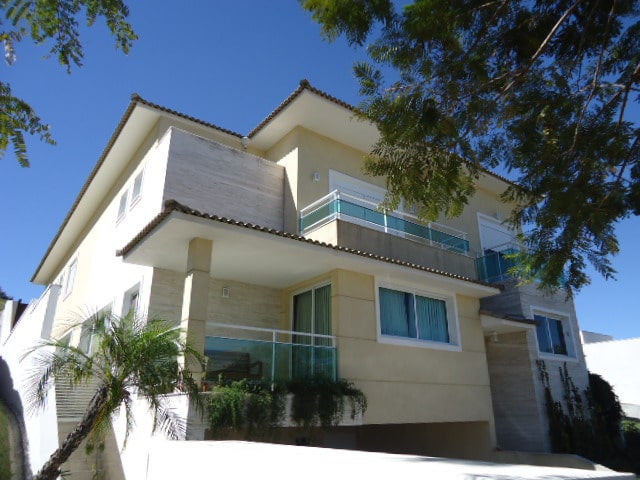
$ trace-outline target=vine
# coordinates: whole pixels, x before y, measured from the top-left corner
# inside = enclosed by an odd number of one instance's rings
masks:
[[[589,372],[589,386],[583,393],[575,385],[568,371],[566,362],[558,369],[562,383],[564,404],[554,398],[550,384],[549,374],[544,361],[538,360],[537,364],[540,378],[544,391],[549,423],[549,430],[552,452],[557,453],[571,453],[578,454],[614,469],[638,471],[640,466],[633,452],[633,435],[625,431],[624,439],[622,433],[622,410],[618,399],[609,383],[596,374]]]
[[[337,425],[344,416],[347,402],[349,403],[351,419],[363,414],[367,408],[367,397],[350,382],[340,379],[336,381],[322,377],[293,380],[284,384],[272,384],[267,382],[243,380],[229,383],[219,382],[212,390],[207,408],[209,427],[218,436],[223,436],[233,431],[237,432],[246,429],[247,438],[255,438],[263,436],[282,425],[285,415],[285,402],[286,394],[292,394],[291,419],[297,426],[308,430],[316,426],[327,427]]]

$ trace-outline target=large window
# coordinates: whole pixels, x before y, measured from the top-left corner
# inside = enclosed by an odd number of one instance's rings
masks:
[[[303,334],[331,335],[331,285],[324,285],[293,296],[293,331],[303,333],[293,336],[292,366],[294,378],[314,376],[333,376],[334,363],[333,358],[334,352],[330,338],[316,337]]]
[[[567,342],[566,342],[563,318],[556,318],[539,314],[534,314],[534,319],[537,323],[536,330],[539,352],[560,355],[568,355]]]
[[[446,300],[421,295],[416,293],[401,291],[380,287],[379,292],[380,326],[382,335],[396,337],[445,343],[453,343],[447,309],[447,304]]]

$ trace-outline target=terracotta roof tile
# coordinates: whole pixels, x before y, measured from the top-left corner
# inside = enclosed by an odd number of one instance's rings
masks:
[[[289,105],[305,90],[312,92],[336,104],[354,112],[358,112],[358,109],[348,103],[341,100],[336,97],[332,96],[327,93],[312,86],[308,80],[304,79],[300,81],[298,88],[277,107],[257,126],[247,135],[251,139]]]
[[[132,96],[132,101],[136,101],[147,106],[151,107],[169,114],[174,115],[189,121],[200,124],[207,127],[215,129],[222,132],[239,138],[243,138],[243,135],[234,131],[221,127],[212,123],[207,122],[203,120],[180,112],[146,100],[134,93]]]
[[[439,270],[426,266],[399,260],[356,249],[335,245],[306,238],[299,235],[236,220],[198,211],[179,203],[175,200],[171,199],[165,202],[163,211],[154,218],[129,242],[122,248],[116,251],[116,256],[125,256],[134,248],[173,212],[179,212],[196,217],[258,231],[314,245],[398,265],[480,285],[495,288],[500,287],[459,275]]]

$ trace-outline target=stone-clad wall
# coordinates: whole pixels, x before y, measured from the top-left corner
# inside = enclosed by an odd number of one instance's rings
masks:
[[[496,432],[499,447],[503,449],[542,452],[548,448],[544,439],[546,435],[546,426],[542,424],[541,406],[538,402],[534,378],[537,373],[533,371],[526,331],[499,335],[493,339],[487,338],[486,348],[491,384],[492,400],[496,424]]]
[[[182,131],[172,127],[171,140],[163,200],[172,199],[199,211],[258,225],[283,230],[283,200],[284,168],[270,161]]]
[[[535,451],[551,451],[548,435],[548,421],[544,388],[541,381],[538,361],[543,361],[547,370],[552,394],[557,401],[563,401],[563,384],[560,370],[566,369],[576,387],[583,392],[588,386],[588,374],[579,337],[579,328],[573,302],[563,291],[550,295],[544,295],[535,284],[517,286],[513,280],[501,294],[481,300],[481,308],[498,314],[515,315],[533,319],[534,312],[553,314],[564,318],[563,326],[568,355],[555,355],[539,353],[535,329],[515,335],[500,335],[497,343],[487,342],[487,354],[490,373],[498,442],[503,449],[517,449]],[[526,435],[534,435],[540,431],[538,439],[525,438]]]

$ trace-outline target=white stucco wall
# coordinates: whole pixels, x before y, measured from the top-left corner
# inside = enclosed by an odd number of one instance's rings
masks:
[[[58,446],[58,432],[55,391],[51,389],[43,408],[34,409],[31,400],[32,385],[29,380],[37,369],[32,355],[25,357],[26,353],[37,345],[39,341],[49,335],[60,287],[52,284],[40,298],[31,302],[9,335],[3,335],[5,341],[0,344],[0,356],[7,364],[11,373],[11,380],[1,379],[5,388],[11,387],[18,392],[24,413],[24,419],[28,448],[26,455],[33,472],[38,471],[51,454]],[[6,333],[10,328],[15,301],[8,301],[1,317],[2,329]]]

